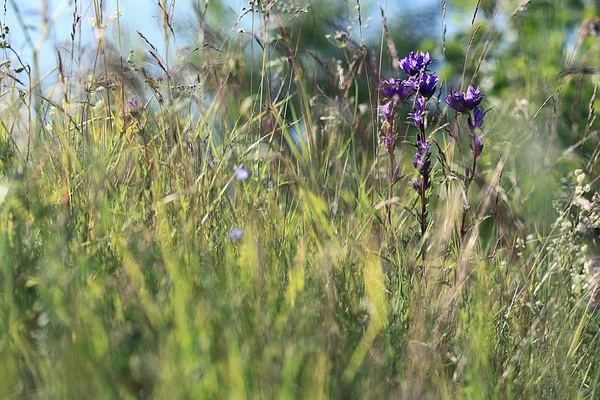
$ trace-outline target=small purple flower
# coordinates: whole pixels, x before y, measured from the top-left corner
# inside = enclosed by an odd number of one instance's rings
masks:
[[[480,156],[482,152],[484,146],[482,142],[482,138],[484,138],[480,135],[474,134],[473,137],[473,143],[470,144],[470,147],[474,154],[475,159],[476,158]]]
[[[435,94],[436,89],[436,85],[440,78],[435,75],[424,72],[424,73],[418,76],[411,76],[410,78],[403,82],[405,87],[409,88],[416,93],[427,98],[429,98]]]
[[[243,232],[240,228],[234,227],[233,227],[228,235],[228,238],[233,241],[235,242],[239,242],[243,237]]]
[[[414,76],[419,74],[427,69],[428,67],[435,59],[431,59],[429,53],[425,53],[421,52],[418,55],[413,52],[410,52],[409,56],[399,61],[400,66],[406,74],[410,76]]]
[[[398,166],[396,166],[393,172],[392,178],[392,182],[395,183],[400,179],[400,167]]]
[[[478,107],[476,107],[473,111],[473,117],[472,119],[470,114],[468,120],[468,124],[471,130],[475,129],[476,128],[482,128],[483,121],[487,111],[483,110]]]
[[[249,178],[250,172],[245,168],[241,166],[237,167],[234,167],[234,169],[237,181],[238,180],[245,180]]]
[[[415,124],[419,129],[421,132],[424,131],[425,116],[425,112],[423,110],[417,109],[414,113],[410,113],[408,114],[412,119]]]
[[[392,99],[398,102],[402,102],[403,101],[410,96],[411,92],[409,89],[404,87],[403,82],[399,79],[391,78],[388,80],[382,80],[380,85],[379,90],[382,95],[387,98]]]
[[[128,101],[128,104],[131,109],[137,109],[139,106],[139,104],[136,98],[135,97]]]
[[[389,134],[391,135],[386,135],[380,136],[380,140],[382,140],[384,144],[384,146],[389,153],[393,153],[395,149],[396,135],[397,134]]]
[[[394,112],[394,108],[392,103],[391,101],[387,103],[378,107],[379,110],[381,115],[389,122],[393,117]]]
[[[448,105],[457,112],[462,113],[467,112],[474,109],[482,102],[483,96],[479,88],[474,89],[472,85],[469,85],[467,92],[457,92],[459,91],[452,92],[447,96],[445,100]]]
[[[420,192],[421,190],[421,186],[418,178],[415,178],[415,179],[412,184],[412,187],[415,191]]]
[[[413,108],[414,112],[408,114],[412,119],[415,124],[422,133],[425,128],[425,101],[424,97],[420,96],[415,96],[413,104]]]
[[[413,167],[418,170],[420,174],[424,176],[428,176],[431,162],[431,144],[426,141],[420,141],[420,134],[417,137],[417,150],[414,157],[413,162]]]

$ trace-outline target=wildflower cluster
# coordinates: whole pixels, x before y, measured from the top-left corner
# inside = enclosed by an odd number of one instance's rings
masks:
[[[412,110],[408,115],[410,121],[417,129],[413,166],[418,174],[412,184],[413,189],[419,194],[420,200],[419,220],[422,236],[426,233],[428,216],[427,209],[428,203],[427,192],[432,183],[432,151],[433,143],[426,135],[428,107],[428,101],[436,94],[439,77],[429,71],[429,67],[435,60],[430,57],[429,53],[417,52],[412,52],[399,62],[401,69],[407,75],[406,79],[392,78],[382,81],[379,88],[380,93],[385,100],[379,108],[380,113],[384,120],[384,124],[380,138],[390,156],[390,167],[391,187],[399,177],[399,168],[394,166],[394,154],[397,136],[395,119],[397,107],[400,103],[410,102]],[[466,91],[452,91],[445,98],[445,103],[459,115],[466,115],[471,137],[470,147],[472,163],[465,169],[464,180],[466,194],[470,183],[474,180],[477,161],[484,149],[482,130],[484,121],[487,111],[480,107],[484,96],[479,88],[469,85]],[[467,210],[464,211],[461,235],[465,233],[467,224]]]
[[[413,106],[414,113],[410,115],[417,126],[424,129],[425,109],[425,100],[431,98],[435,93],[439,77],[431,73],[427,70],[430,65],[435,59],[430,58],[429,53],[424,53],[416,54],[412,51],[408,56],[400,61],[400,67],[409,76],[404,80],[393,78],[382,81],[379,88],[381,94],[387,101],[378,108],[380,112],[387,124],[389,128],[381,137],[388,152],[393,155],[395,144],[396,135],[394,121],[395,113],[397,105],[405,101],[414,95]]]
[[[395,111],[398,104],[407,100],[412,97],[412,112],[408,115],[418,130],[413,165],[420,175],[413,183],[413,187],[419,194],[421,198],[421,209],[420,214],[421,228],[423,235],[427,225],[427,203],[426,192],[431,184],[431,150],[432,144],[425,136],[427,107],[427,101],[436,93],[439,77],[427,70],[434,60],[429,54],[421,52],[417,53],[412,52],[400,62],[400,67],[409,76],[403,80],[393,78],[381,81],[380,93],[388,101],[380,106],[379,110],[386,122],[386,127],[381,138],[389,154],[393,158],[396,137],[395,126]],[[393,160],[389,169],[395,171],[392,175],[393,183],[397,179],[399,168],[393,169]]]
[[[448,94],[445,100],[449,107],[459,114],[466,114],[468,126],[471,133],[471,142],[469,146],[472,154],[472,164],[465,169],[464,181],[465,185],[465,197],[468,192],[470,184],[474,178],[477,164],[477,159],[482,153],[484,147],[483,142],[483,135],[478,134],[478,131],[482,129],[485,116],[487,112],[479,107],[484,97],[479,88],[475,88],[471,85],[469,85],[466,92],[455,91]],[[460,230],[461,238],[467,232],[467,220],[468,206],[463,212],[462,222]]]
[[[476,133],[476,129],[482,129],[484,118],[487,112],[479,107],[484,97],[479,88],[475,88],[470,84],[466,92],[461,92],[455,91],[447,95],[445,100],[449,107],[458,113],[467,114],[467,122],[472,135],[472,143],[469,145],[473,155],[473,167],[468,171],[469,181],[473,178],[476,158],[481,155],[483,148],[483,136]]]

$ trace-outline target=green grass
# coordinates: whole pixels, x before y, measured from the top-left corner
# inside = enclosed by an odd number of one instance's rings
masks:
[[[200,18],[218,51],[207,46],[185,55],[159,54],[145,41],[148,63],[126,62],[120,41],[98,43],[92,60],[62,58],[56,83],[41,82],[34,68],[21,70],[10,46],[3,54],[12,59],[12,76],[2,76],[0,162],[0,399],[141,398],[416,398],[598,398],[600,394],[598,240],[600,199],[596,193],[598,143],[594,133],[585,132],[588,154],[565,152],[543,128],[560,128],[560,122],[535,98],[530,105],[505,100],[502,90],[488,93],[489,116],[484,153],[467,200],[457,175],[445,177],[436,159],[427,233],[423,238],[415,210],[419,196],[411,189],[414,128],[407,128],[406,142],[398,143],[397,160],[403,167],[401,179],[390,191],[387,154],[377,139],[381,123],[376,115],[379,66],[371,61],[380,51],[352,43],[317,60],[297,51],[313,12],[290,14],[269,10],[283,19],[270,30],[256,29],[256,38],[221,35],[207,14]],[[460,149],[443,130],[433,134],[456,171],[466,164]],[[165,42],[176,48],[168,10],[162,14]],[[252,172],[248,181],[236,181],[232,168],[242,164]],[[585,118],[593,124],[595,93],[584,102]],[[474,34],[475,47],[468,61],[477,64],[483,41]],[[242,227],[245,236],[238,243],[227,238],[232,227]],[[470,204],[466,234],[459,232],[466,201]],[[430,120],[447,118],[443,102]],[[81,45],[75,34],[70,52],[80,55]],[[126,103],[134,96],[140,101],[139,109]],[[116,24],[112,34],[123,35]]]

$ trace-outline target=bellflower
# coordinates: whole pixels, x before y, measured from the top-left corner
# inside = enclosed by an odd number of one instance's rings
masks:
[[[440,78],[435,75],[424,72],[420,75],[416,76],[412,76],[404,82],[404,86],[425,97],[429,98],[435,94],[436,89],[436,85]]]
[[[387,98],[392,99],[399,102],[403,101],[410,96],[411,92],[408,88],[404,87],[403,82],[399,79],[391,78],[388,80],[383,80],[380,85],[379,90],[382,95]]]
[[[422,178],[421,180],[415,179],[412,185],[414,190],[421,192],[425,184],[425,190],[431,186],[430,178],[431,158],[431,144],[426,141],[421,141],[420,135],[417,135],[417,150],[415,153],[413,161],[413,167],[418,171]]]
[[[396,166],[393,172],[392,177],[392,181],[393,183],[397,182],[400,178],[400,167],[398,166]]]
[[[395,149],[396,135],[397,134],[388,134],[390,135],[386,135],[380,136],[380,138],[383,142],[386,149],[389,153],[393,153]]]
[[[408,114],[412,119],[415,124],[419,129],[420,132],[423,132],[425,127],[425,99],[421,96],[417,96],[414,101],[413,108],[414,112]]]
[[[475,89],[472,85],[469,85],[467,92],[460,92],[456,91],[452,92],[447,96],[445,100],[448,105],[457,112],[464,113],[474,109],[482,102],[483,96],[479,88]]]
[[[415,178],[415,179],[412,184],[412,187],[415,191],[420,192],[421,190],[421,186],[418,178]]]
[[[470,147],[474,154],[475,159],[476,158],[480,156],[482,152],[484,146],[482,142],[482,135],[473,134],[473,143],[470,144]]]
[[[431,163],[431,144],[426,141],[421,141],[420,134],[417,137],[417,150],[414,157],[413,162],[413,166],[423,177],[428,177]]]
[[[378,107],[380,113],[388,122],[392,119],[393,115],[393,106],[391,101],[387,103]]]
[[[483,110],[478,107],[476,107],[473,111],[473,117],[472,119],[470,114],[468,120],[468,124],[470,129],[472,130],[476,128],[482,128],[483,120],[487,112],[487,111]]]
[[[399,61],[399,63],[404,72],[410,76],[414,76],[419,74],[427,69],[428,67],[435,59],[431,59],[429,53],[424,53],[422,52],[418,55],[413,52],[410,52],[409,56]]]

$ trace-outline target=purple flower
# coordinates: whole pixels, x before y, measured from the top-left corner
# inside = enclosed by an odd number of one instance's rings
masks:
[[[396,166],[393,172],[392,178],[392,182],[397,182],[400,178],[400,167],[398,166]]]
[[[413,162],[413,167],[418,170],[420,174],[424,176],[428,176],[431,162],[431,144],[426,141],[421,141],[420,135],[417,135],[417,150],[414,157]]]
[[[128,101],[128,104],[131,109],[137,109],[139,106],[139,104],[136,98],[135,97]]]
[[[421,186],[418,178],[415,178],[415,179],[412,184],[413,189],[418,192],[422,191],[421,190]]]
[[[416,109],[414,113],[410,113],[408,114],[412,119],[415,124],[419,129],[421,132],[424,131],[425,113],[425,112],[419,109]]]
[[[415,124],[422,133],[425,128],[425,101],[424,97],[420,96],[416,96],[413,103],[413,108],[414,112],[408,114],[412,119]]]
[[[399,79],[391,78],[388,80],[382,80],[380,85],[379,90],[382,95],[387,98],[392,99],[398,102],[402,102],[403,101],[410,96],[411,92],[409,89],[404,87],[403,82]]]
[[[416,93],[425,97],[429,98],[435,94],[436,89],[436,85],[440,78],[435,75],[424,72],[418,76],[412,76],[407,80],[403,82],[405,87],[409,88]]]
[[[468,109],[472,110],[478,106],[481,102],[483,98],[483,96],[478,86],[475,90],[472,85],[469,85],[467,92],[464,94],[464,98]]]
[[[392,118],[394,113],[394,109],[391,101],[387,103],[378,107],[379,110],[381,115],[389,122]]]
[[[386,149],[389,153],[393,153],[395,149],[395,146],[396,134],[392,134],[388,135],[380,136],[380,138],[383,142]]]
[[[250,173],[248,170],[241,166],[237,167],[234,167],[234,169],[237,181],[238,180],[245,180],[249,178]]]
[[[473,137],[473,143],[470,144],[470,147],[474,154],[475,158],[480,156],[482,152],[484,146],[482,142],[482,136],[480,135],[474,134]]]
[[[478,107],[476,107],[473,111],[473,117],[472,119],[470,114],[468,120],[468,124],[471,130],[475,129],[476,128],[482,128],[483,120],[487,112],[487,111],[483,110]]]
[[[228,238],[235,242],[239,242],[243,237],[243,232],[240,228],[234,227],[234,229],[233,227],[228,235]]]
[[[472,85],[469,85],[467,92],[457,92],[459,91],[452,92],[447,96],[445,100],[448,105],[453,109],[458,112],[462,113],[467,112],[476,108],[481,102],[483,98],[479,88],[474,89]]]
[[[464,99],[463,94],[462,94],[458,92],[450,92],[452,93],[448,94],[445,100],[448,105],[457,112],[465,112],[466,110],[466,105]]]
[[[410,76],[414,76],[419,74],[427,69],[428,67],[435,59],[431,59],[429,53],[424,53],[422,52],[418,55],[413,52],[410,52],[409,56],[399,61],[399,63],[404,72]]]

